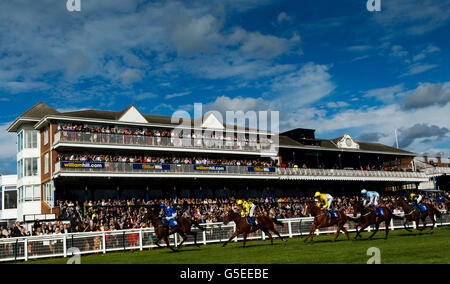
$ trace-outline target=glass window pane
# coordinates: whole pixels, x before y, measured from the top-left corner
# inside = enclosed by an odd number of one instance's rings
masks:
[[[17,207],[17,192],[16,190],[14,191],[5,191],[4,197],[5,201],[5,204],[4,209],[16,209]]]
[[[33,200],[36,201],[40,201],[41,199],[41,195],[40,186],[34,186]]]

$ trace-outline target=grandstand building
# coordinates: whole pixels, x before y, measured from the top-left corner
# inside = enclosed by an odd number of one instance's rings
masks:
[[[295,129],[281,134],[236,128],[233,136],[219,135],[225,128],[224,124],[213,114],[191,120],[183,119],[174,120],[170,117],[143,114],[133,105],[120,112],[97,110],[84,110],[69,112],[61,112],[43,103],[39,103],[25,112],[9,126],[8,131],[17,134],[18,144],[17,162],[18,168],[17,186],[18,220],[29,214],[59,214],[56,200],[74,200],[126,199],[133,198],[142,199],[176,197],[205,198],[234,196],[247,198],[270,196],[300,196],[311,195],[318,190],[339,195],[357,192],[363,187],[379,191],[417,188],[418,184],[430,180],[425,173],[416,171],[414,161],[417,154],[376,143],[357,142],[348,134],[335,139],[317,139],[314,129]],[[181,123],[188,128],[182,135],[175,135],[173,131]],[[252,139],[250,134],[258,134],[257,139]]]

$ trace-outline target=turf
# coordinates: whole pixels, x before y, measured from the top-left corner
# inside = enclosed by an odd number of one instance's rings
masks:
[[[230,243],[225,249],[219,244],[206,245],[199,248],[190,246],[182,248],[180,252],[176,253],[171,252],[167,249],[157,249],[141,251],[89,255],[81,257],[81,264],[227,264],[352,264],[365,264],[371,256],[367,256],[367,250],[372,247],[380,248],[381,254],[381,264],[450,264],[450,228],[436,228],[433,236],[427,231],[421,235],[416,232],[397,231],[391,232],[389,239],[384,239],[384,233],[379,234],[372,240],[346,241],[342,234],[336,243],[331,243],[332,235],[316,236],[314,242],[305,244],[301,238],[294,238],[283,244],[280,240],[275,240],[272,247],[269,241],[250,241],[247,248],[243,249],[241,243]],[[30,264],[66,264],[68,259],[62,258],[29,261]],[[370,233],[364,233],[362,238],[367,238]]]

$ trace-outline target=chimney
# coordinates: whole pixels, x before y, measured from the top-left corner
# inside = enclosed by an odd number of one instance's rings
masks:
[[[437,162],[438,166],[441,166],[441,160],[442,162],[441,157],[442,156],[438,156],[437,158]]]
[[[424,162],[427,163],[428,163],[428,156],[425,155],[424,158]]]

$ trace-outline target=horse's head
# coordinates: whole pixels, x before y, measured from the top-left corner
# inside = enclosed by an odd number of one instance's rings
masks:
[[[399,208],[399,207],[403,209],[404,206],[406,202],[404,198],[402,197],[398,197],[392,204],[394,208]]]
[[[224,225],[228,225],[228,224],[230,221],[234,221],[235,219],[235,217],[236,213],[234,211],[230,209],[227,213],[224,214],[223,221]]]
[[[314,215],[312,216],[316,215],[317,208],[318,208],[314,201],[309,201],[307,202],[306,203],[306,212],[305,212],[307,216]]]
[[[353,212],[352,212],[355,218],[358,214],[363,214],[364,212],[364,207],[362,203],[358,201],[355,201],[352,205]]]

